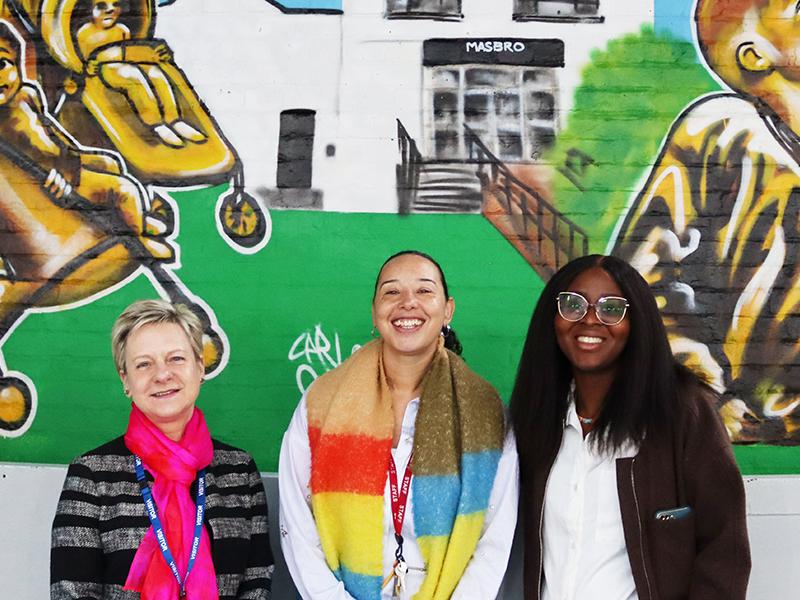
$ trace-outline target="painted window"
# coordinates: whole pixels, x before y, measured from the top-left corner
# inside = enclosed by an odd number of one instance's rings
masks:
[[[461,0],[387,0],[386,7],[386,14],[387,18],[426,18],[450,20],[462,18],[461,7]]]
[[[509,66],[453,65],[426,68],[426,88],[430,108],[426,125],[429,155],[439,160],[461,160],[470,158],[470,147],[464,129],[465,124],[477,134],[485,145],[501,160],[512,162],[534,162],[554,143],[557,117],[557,87],[555,70],[551,68],[532,68]]]
[[[541,20],[577,22],[603,22],[603,18],[599,13],[600,4],[599,0],[515,0],[514,20]]]

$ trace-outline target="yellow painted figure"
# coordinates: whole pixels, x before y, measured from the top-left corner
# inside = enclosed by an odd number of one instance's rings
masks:
[[[721,410],[731,436],[741,441],[758,440],[777,443],[800,440],[800,70],[797,59],[800,49],[800,4],[786,0],[698,0],[696,14],[698,37],[707,63],[735,92],[705,97],[688,108],[673,125],[654,168],[621,225],[614,253],[631,261],[650,283],[659,301],[674,352],[705,375],[729,399]]]
[[[123,93],[134,107],[139,117],[167,146],[182,147],[186,142],[203,143],[207,137],[181,119],[172,85],[158,63],[171,61],[171,54],[165,44],[121,44],[132,39],[130,29],[118,21],[120,14],[120,0],[92,0],[91,21],[78,28],[77,39],[80,52],[87,61],[87,73],[93,74],[98,73],[106,85]]]
[[[172,232],[172,209],[160,198],[151,203],[142,185],[126,172],[124,163],[114,154],[78,145],[48,112],[39,86],[27,80],[21,62],[23,46],[15,31],[6,21],[0,20],[0,345],[28,311],[48,307],[59,307],[97,297],[143,268],[148,270],[157,288],[166,296],[189,306],[200,317],[206,327],[203,352],[207,372],[212,373],[224,366],[226,347],[211,314],[197,303],[165,264],[172,263],[176,252],[168,238]],[[35,413],[36,397],[34,383],[23,374],[8,370],[0,351],[0,436],[19,435],[29,426]]]
[[[77,252],[85,250],[84,244],[78,243],[63,221],[64,211],[72,209],[61,202],[73,190],[94,209],[106,209],[109,219],[117,221],[119,233],[136,236],[155,258],[172,258],[173,250],[158,236],[165,229],[154,215],[145,216],[147,201],[140,184],[125,174],[123,165],[111,154],[81,149],[74,142],[47,113],[38,88],[24,80],[20,62],[20,44],[8,25],[0,21],[0,138],[8,151],[38,167],[46,175],[40,183],[45,189],[47,203],[36,210],[23,210],[19,207],[13,211],[14,230],[6,232],[0,245],[0,251],[6,262],[6,270],[11,269],[21,280],[32,281],[47,279]],[[55,246],[44,252],[41,246],[45,240]],[[11,201],[9,196],[3,196],[0,205],[6,205]],[[3,305],[7,304],[9,289],[2,294]],[[3,206],[5,212],[11,207]]]
[[[223,236],[238,252],[255,253],[269,240],[270,219],[256,199],[245,191],[243,167],[236,152],[177,64],[166,41],[155,38],[156,0],[16,0],[12,19],[47,49],[36,56],[36,75],[55,107],[54,116],[82,145],[114,150],[123,158],[130,173],[145,185],[177,187],[228,184],[215,210]]]

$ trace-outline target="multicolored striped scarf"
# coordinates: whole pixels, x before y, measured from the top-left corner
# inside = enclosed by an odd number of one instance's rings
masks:
[[[336,369],[323,375],[313,384],[307,396],[311,466],[312,508],[327,564],[356,600],[379,600],[383,578],[384,492],[392,446],[393,416],[391,395],[382,364],[382,342],[378,339],[366,345]],[[415,428],[412,490],[413,518],[416,541],[425,562],[426,576],[415,600],[450,599],[478,543],[505,436],[503,407],[495,389],[470,370],[460,358],[440,346],[424,379]]]

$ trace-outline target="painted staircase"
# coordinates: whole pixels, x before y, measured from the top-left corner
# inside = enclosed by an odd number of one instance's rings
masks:
[[[477,174],[476,164],[429,162],[420,164],[419,178],[415,198],[412,200],[409,213],[428,213],[432,212],[447,213],[481,213],[483,198],[481,188],[481,182]]]

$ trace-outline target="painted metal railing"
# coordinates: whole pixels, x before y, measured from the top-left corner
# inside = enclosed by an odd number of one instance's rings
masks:
[[[398,213],[408,215],[416,197],[419,186],[420,172],[423,159],[415,141],[410,135],[398,118],[397,121],[397,134],[398,144],[401,156],[401,162],[396,167],[396,175],[398,199]]]
[[[464,125],[469,158],[479,163],[478,175],[481,180],[484,198],[483,213],[520,252],[543,279],[547,280],[562,266],[574,258],[588,254],[588,236],[584,230],[561,213],[539,193],[516,177],[506,164],[492,153],[469,126]]]

